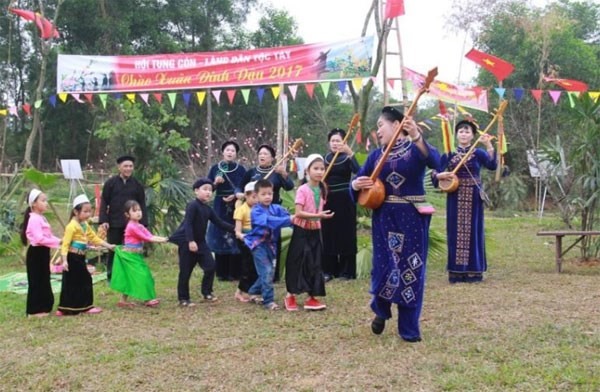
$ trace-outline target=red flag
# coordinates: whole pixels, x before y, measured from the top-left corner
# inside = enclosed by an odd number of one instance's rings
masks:
[[[404,1],[402,0],[387,0],[386,5],[384,18],[389,19],[397,17],[405,14],[404,7]]]
[[[568,91],[573,91],[584,92],[588,90],[588,86],[586,83],[575,80],[567,79],[561,79],[544,77],[544,81],[548,82],[552,82],[558,85]]]
[[[36,25],[40,31],[40,35],[42,39],[59,38],[59,33],[55,26],[47,19],[42,17],[42,15],[36,12],[26,10],[9,8],[9,11],[16,15],[21,17],[26,20],[35,21]]]
[[[514,66],[510,63],[497,57],[481,52],[475,49],[471,49],[465,56],[467,58],[480,65],[487,70],[493,74],[497,79],[500,82],[513,72]]]

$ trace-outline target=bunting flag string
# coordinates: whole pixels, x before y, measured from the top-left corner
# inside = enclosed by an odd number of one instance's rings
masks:
[[[510,88],[498,87],[487,89],[480,87],[469,88],[478,94],[486,94],[493,89],[500,99],[514,98],[517,103],[521,103],[526,96],[525,92],[528,91],[537,104],[541,104],[546,94],[554,105],[558,105],[563,94],[567,94],[570,107],[574,107],[576,99],[583,94],[587,94],[594,101],[600,100],[600,91],[579,91],[582,85],[577,85],[574,81],[563,79],[544,79],[553,82],[561,87],[574,86],[569,90],[553,90],[533,89],[527,90],[521,87]],[[88,103],[93,104],[94,95],[98,95],[103,108],[106,109],[107,99],[118,100],[124,97],[134,104],[138,95],[146,105],[150,105],[149,96],[152,95],[157,102],[161,105],[163,93],[159,92],[151,93],[83,93],[72,92],[74,93],[60,93],[50,96],[46,99],[36,101],[33,108],[40,109],[46,100],[52,107],[56,109],[57,99],[63,103],[67,103],[69,96],[78,103]],[[288,93],[294,101],[297,95],[298,84],[287,85],[287,92],[279,85],[267,87],[271,90],[274,99],[278,99],[280,93]],[[177,96],[181,95],[185,106],[189,108],[192,92],[187,91],[182,92],[166,92],[171,108],[175,109]],[[336,82],[339,93],[344,94],[349,83],[356,89],[360,89],[369,78],[359,78],[350,80]],[[17,116],[21,109],[27,116],[31,115],[32,105],[27,102],[17,107],[0,108],[3,114]],[[303,85],[310,99],[314,99],[314,90],[317,83],[305,83]],[[238,89],[225,90],[229,104],[233,105]],[[207,91],[195,91],[198,106],[202,106],[206,97]],[[318,82],[326,99],[331,87],[331,82]],[[239,88],[245,104],[249,104],[250,88]],[[264,97],[265,87],[254,88],[261,105]],[[223,90],[210,90],[217,103],[220,104],[220,97]],[[460,105],[459,110],[470,116]],[[390,86],[398,86],[393,81],[389,81]],[[410,84],[410,80],[406,80],[406,85]]]

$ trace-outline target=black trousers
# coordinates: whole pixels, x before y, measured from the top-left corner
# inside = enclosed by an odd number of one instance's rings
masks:
[[[187,243],[178,247],[179,261],[179,272],[177,292],[178,291],[178,300],[190,300],[189,283],[194,267],[198,264],[204,273],[201,284],[201,292],[204,297],[213,293],[213,285],[215,274],[215,261],[207,245],[199,246],[198,252],[190,252]]]
[[[216,275],[218,279],[225,280],[236,280],[240,278],[241,270],[241,254],[215,254],[216,268]]]
[[[68,265],[68,271],[63,271],[62,281],[62,285],[58,309],[66,314],[77,314],[93,308],[93,279],[88,271],[84,255],[80,255],[69,252],[67,257]]]
[[[238,286],[238,289],[242,291],[247,293],[249,288],[254,284],[258,277],[256,270],[252,253],[250,249],[243,242],[238,240],[238,247],[241,251],[240,258],[240,265],[241,269],[240,278]]]
[[[117,228],[109,227],[106,240],[109,244],[122,245],[124,241],[124,232],[125,228]],[[109,251],[107,257],[107,262],[106,266],[107,272],[107,279],[109,283],[112,275],[112,270],[114,255],[114,251]]]
[[[50,269],[49,265],[50,259],[50,248],[43,246],[29,246],[27,250],[26,263],[28,286],[26,309],[26,314],[49,313],[52,309],[54,302],[54,297],[52,291],[50,279]]]
[[[339,277],[347,279],[356,279],[356,255],[341,255],[323,254],[323,272],[327,275],[334,277]]]

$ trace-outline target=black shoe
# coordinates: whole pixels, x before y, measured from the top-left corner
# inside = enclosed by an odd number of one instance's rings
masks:
[[[404,338],[402,337],[403,340],[407,342],[413,343],[422,341],[422,338],[418,336],[417,337],[409,338]]]
[[[385,325],[385,319],[376,316],[373,320],[371,324],[371,328],[373,333],[377,335],[379,335],[384,331]]]

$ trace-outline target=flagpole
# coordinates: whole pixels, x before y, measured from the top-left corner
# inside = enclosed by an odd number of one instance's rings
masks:
[[[463,60],[465,55],[465,51],[467,39],[468,36],[466,31],[465,33],[459,62],[459,68],[457,78],[457,86],[459,86],[460,88],[461,82],[462,72]],[[456,113],[458,113],[458,103],[455,99],[454,104],[454,114],[452,117],[452,130],[453,130],[456,124]]]

